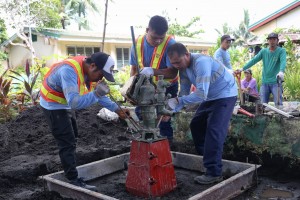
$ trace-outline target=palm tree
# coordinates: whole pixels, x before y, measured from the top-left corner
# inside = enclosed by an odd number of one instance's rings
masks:
[[[89,29],[88,22],[86,18],[87,12],[90,11],[98,13],[99,11],[99,9],[97,5],[96,0],[62,0],[62,4],[64,5],[64,12],[66,13],[69,18],[74,20],[78,23],[78,27],[80,31],[82,27],[86,29]],[[62,19],[62,23],[64,22]]]
[[[228,23],[224,23],[222,26],[222,30],[215,29],[220,37],[224,35],[229,35],[233,33],[231,32],[233,32],[231,27],[228,26]]]
[[[240,24],[238,29],[233,33],[235,38],[236,38],[235,43],[237,46],[241,46],[249,44],[249,43],[257,38],[257,36],[253,35],[248,29],[250,21],[249,16],[249,14],[248,10],[244,10],[244,19]]]

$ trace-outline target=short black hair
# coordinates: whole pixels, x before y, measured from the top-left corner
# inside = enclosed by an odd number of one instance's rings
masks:
[[[152,17],[151,18],[149,22],[148,27],[148,28],[152,29],[156,34],[161,35],[165,34],[168,30],[168,24],[167,20],[164,17],[156,15]]]
[[[178,42],[173,44],[168,48],[167,53],[169,57],[172,57],[175,53],[179,55],[177,56],[182,56],[186,54],[187,52],[188,54],[188,51],[186,47],[182,43],[178,43]]]

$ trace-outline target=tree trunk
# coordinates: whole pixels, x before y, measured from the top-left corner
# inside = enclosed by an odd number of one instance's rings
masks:
[[[106,32],[107,20],[107,16],[108,4],[108,0],[106,0],[105,6],[105,10],[104,23],[103,35],[102,39],[102,43],[101,47],[103,47],[101,49],[103,53],[104,51],[105,37]]]

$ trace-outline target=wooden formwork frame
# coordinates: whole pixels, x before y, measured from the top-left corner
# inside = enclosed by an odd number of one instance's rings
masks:
[[[252,164],[226,160],[223,160],[223,174],[234,174],[233,176],[189,198],[189,200],[204,200],[229,199],[234,197],[251,187],[256,182],[256,169],[261,166]],[[64,181],[63,175],[63,171],[58,172],[47,175],[39,177],[46,181],[48,189],[51,191],[55,191],[59,193],[63,196],[69,197],[80,200],[97,200],[101,199],[106,200],[116,200],[118,199],[96,192],[95,192],[75,186]],[[125,153],[120,155],[97,161],[80,166],[77,167],[78,171],[80,177],[84,177],[86,181],[92,180],[118,171],[125,170],[127,167],[127,163],[129,159],[129,153]],[[180,168],[202,172],[206,171],[203,166],[203,157],[201,156],[194,155],[176,152],[172,152],[173,165]]]

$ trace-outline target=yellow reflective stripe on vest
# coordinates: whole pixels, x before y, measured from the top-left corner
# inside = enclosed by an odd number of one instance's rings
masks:
[[[152,54],[152,57],[151,62],[149,67],[151,67],[155,69],[159,69],[160,62],[164,53],[166,46],[168,42],[171,38],[173,36],[166,36],[164,39],[164,40],[159,46],[155,48]],[[143,62],[144,56],[144,41],[145,35],[143,35],[138,37],[136,46],[138,59],[138,62],[140,69],[144,68],[144,64]],[[174,78],[176,79],[163,79],[166,81],[172,82],[177,81],[178,77]],[[156,82],[157,82],[158,78],[154,76],[153,81]]]
[[[158,69],[159,67],[160,62],[159,62],[161,59],[164,53],[165,47],[167,44],[167,42],[171,36],[166,36],[168,37],[165,37],[163,42],[160,45],[154,49],[151,62],[151,67],[155,69]]]
[[[85,84],[84,79],[82,72],[82,70],[80,64],[76,61],[72,59],[68,59],[65,61],[72,63],[75,67],[77,71],[78,79],[79,83],[78,84],[80,85],[79,90],[79,94],[82,95],[88,92]]]
[[[137,50],[138,64],[141,69],[144,68],[143,61],[143,43],[145,35],[141,35],[143,36],[139,36],[137,40],[136,48]]]
[[[41,89],[41,91],[44,96],[58,103],[63,104],[67,104],[67,103],[66,99],[52,94],[48,92],[48,91],[42,84]]]

